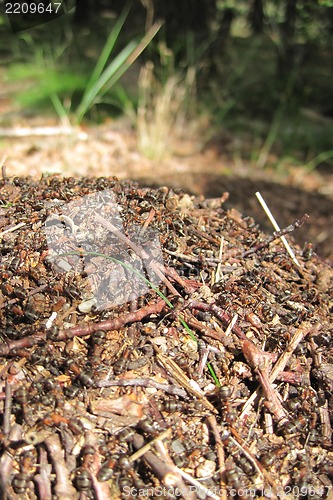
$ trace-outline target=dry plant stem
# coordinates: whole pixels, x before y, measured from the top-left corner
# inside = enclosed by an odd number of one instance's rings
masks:
[[[172,460],[163,442],[156,443],[156,447],[160,454],[168,464],[172,467],[176,474],[178,474],[180,479],[177,485],[179,491],[183,498],[187,499],[188,498],[194,498],[198,496],[193,492],[189,491],[185,484],[183,483],[182,479],[183,475],[183,471],[177,467]],[[189,475],[186,474],[186,478],[188,482],[197,487],[197,493],[199,489],[205,492],[206,496],[210,497],[208,489]]]
[[[12,388],[10,383],[6,379],[5,392],[5,402],[4,406],[3,423],[3,432],[5,436],[8,436],[10,432],[10,423],[12,404]]]
[[[268,247],[270,243],[271,243],[277,239],[279,239],[283,236],[292,232],[303,225],[305,221],[309,218],[309,214],[304,214],[301,218],[297,219],[294,223],[279,231],[275,231],[271,237],[267,239],[263,242],[250,249],[242,254],[242,258],[243,258],[253,253],[255,253],[264,248]]]
[[[270,383],[272,382],[283,372],[285,367],[288,363],[294,351],[297,347],[309,333],[318,330],[318,326],[314,327],[310,322],[303,322],[296,331],[292,337],[288,345],[274,366],[269,376]]]
[[[256,469],[259,470],[262,475],[270,485],[272,487],[274,495],[276,495],[279,486],[272,477],[262,464],[253,456],[250,449],[244,440],[239,434],[236,429],[231,426],[229,426],[230,431],[235,439],[241,447],[246,457],[254,464]],[[281,493],[279,493],[279,499],[283,499],[284,495],[281,496]],[[277,498],[276,496],[271,498]]]
[[[27,293],[28,298],[29,297],[34,295],[42,291],[48,287],[48,285],[43,285],[39,287],[37,287]],[[16,303],[21,299],[15,298],[9,300],[4,302],[0,302],[0,309]]]
[[[87,431],[85,435],[85,444],[88,445],[93,446],[95,450],[93,462],[87,466],[90,472],[94,494],[94,498],[97,500],[110,500],[110,487],[108,482],[98,482],[96,475],[101,467],[101,458],[100,454],[98,450],[98,444],[96,435],[91,431]]]
[[[151,314],[156,314],[161,312],[166,305],[164,299],[156,303],[145,306],[138,310],[137,311],[128,313],[117,318],[83,326],[78,326],[60,331],[57,340],[67,340],[77,336],[88,336],[99,330],[117,330],[121,328],[126,324],[138,321]],[[5,344],[0,345],[0,356],[7,356],[16,354],[17,349],[28,348],[46,341],[47,337],[46,332],[40,332],[23,338],[16,341],[12,341]]]
[[[207,420],[212,430],[214,437],[216,445],[217,454],[219,467],[220,482],[221,494],[221,500],[227,500],[227,494],[226,485],[223,479],[223,475],[225,468],[225,456],[224,449],[220,434],[218,428],[216,419],[214,415],[212,415],[207,417]]]
[[[37,485],[38,492],[41,499],[46,500],[52,500],[52,496],[50,478],[50,470],[51,468],[47,461],[47,453],[44,448],[40,447],[39,450],[39,473],[34,477],[34,481]]]
[[[265,201],[260,193],[261,192],[255,192],[256,196],[262,207],[276,231],[281,232],[280,228]],[[281,235],[280,238],[286,249],[293,262],[298,266],[300,266],[300,265],[293,251],[285,237],[285,236]]]
[[[194,293],[197,287],[193,287],[188,281],[190,280],[184,280],[176,271],[176,270],[167,266],[164,266],[164,270],[167,276],[171,278],[184,288],[185,292],[188,294]],[[177,293],[179,296],[178,292]]]
[[[331,446],[332,434],[332,430],[329,412],[328,401],[326,400],[324,405],[319,408],[319,412],[322,429],[322,433],[324,440],[324,442],[329,444],[329,446]]]
[[[288,414],[282,405],[282,400],[272,385],[271,380],[270,382],[267,366],[268,365],[267,354],[262,351],[249,340],[245,340],[243,343],[242,348],[244,355],[250,365],[258,375],[259,381],[268,401],[266,405],[269,406],[269,409],[276,419],[281,425],[288,420]]]
[[[0,459],[0,477],[5,491],[8,484],[12,469],[14,459],[12,455],[5,451],[2,455]],[[14,424],[11,430],[9,437],[9,441],[19,441],[22,437],[22,428],[19,424]]]
[[[268,375],[268,381],[267,379],[267,374],[262,381],[266,385],[266,389],[272,386],[271,385],[281,374],[283,377],[283,371],[289,360],[293,352],[299,344],[305,337],[309,332],[319,328],[318,326],[315,327],[308,322],[303,322],[294,334],[289,344],[276,363],[274,367]],[[259,395],[259,389],[257,389],[250,397],[244,406],[243,410],[240,416],[240,420],[244,419],[252,406]]]
[[[211,304],[207,304],[203,302],[195,300],[191,300],[185,304],[182,309],[188,308],[192,308],[208,312],[211,311],[224,325],[229,326],[230,322],[232,321],[232,317],[213,303]],[[232,331],[236,334],[239,339],[244,340],[248,340],[246,336],[242,330],[235,324],[232,328]]]
[[[189,498],[194,499],[194,497],[188,490],[176,471],[174,467],[172,467],[164,461],[157,457],[157,455],[150,451],[146,451],[143,456],[145,460],[159,480],[167,487],[179,488],[179,486],[186,489],[187,493],[186,497]],[[132,440],[132,443],[135,448],[139,450],[141,448],[145,445],[144,439],[140,434],[135,433]]]
[[[26,223],[22,222],[14,226],[1,232],[0,233],[0,237],[1,237],[5,234],[11,232],[12,232],[26,225],[24,224]]]
[[[201,483],[195,479],[187,473],[177,467],[174,469],[185,479],[191,484],[196,487],[198,493],[200,491],[205,494],[207,498],[211,498],[214,500],[220,500],[220,497],[215,494],[207,488]],[[196,498],[200,498],[198,494]]]
[[[116,235],[118,239],[124,243],[134,251],[155,273],[167,287],[172,294],[177,295],[181,295],[179,293],[167,279],[165,276],[165,272],[164,267],[155,262],[148,253],[133,242],[109,221],[97,213],[95,213],[96,220],[109,229]]]
[[[156,382],[148,378],[135,378],[131,379],[127,379],[105,380],[100,380],[95,383],[95,387],[107,387],[118,386],[122,387],[129,386],[138,386],[147,388],[152,387],[166,392],[173,395],[176,395],[185,399],[189,399],[188,398],[187,392],[183,389],[173,385],[169,385]]]
[[[229,336],[228,338],[222,331],[221,333],[205,325],[200,321],[196,318],[187,312],[185,314],[179,315],[188,325],[197,330],[201,333],[206,337],[212,338],[219,341],[226,347],[230,347],[232,340]]]
[[[148,443],[146,444],[137,451],[132,455],[129,458],[129,462],[133,462],[139,458],[152,448],[151,447],[159,441],[161,441],[171,436],[172,434],[172,429],[170,428],[164,431]]]
[[[214,413],[218,413],[216,409],[208,400],[202,393],[192,387],[190,380],[184,372],[172,359],[168,357],[163,355],[159,349],[154,344],[154,348],[156,351],[156,356],[158,360],[171,376],[187,390],[191,394],[197,398],[206,408]]]
[[[45,444],[47,448],[49,453],[55,470],[56,476],[55,491],[56,497],[60,500],[72,500],[76,496],[76,491],[71,482],[68,475],[68,471],[65,460],[59,437],[57,434],[53,434],[45,439]]]
[[[99,482],[94,474],[92,474],[91,477],[93,487],[95,496],[94,498],[97,500],[110,500],[110,491],[109,484],[106,482]]]

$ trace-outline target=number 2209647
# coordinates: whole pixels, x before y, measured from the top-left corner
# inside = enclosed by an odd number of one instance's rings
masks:
[[[57,3],[29,2],[5,2],[5,14],[37,14],[52,13],[57,14],[61,6],[61,2]]]

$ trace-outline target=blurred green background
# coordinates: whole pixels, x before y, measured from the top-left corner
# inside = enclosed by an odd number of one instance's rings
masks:
[[[201,124],[204,141],[230,142],[229,153],[247,161],[261,169],[266,167],[283,168],[284,163],[303,166],[307,170],[332,168],[333,156],[332,134],[333,130],[332,65],[333,0],[167,0],[132,0],[125,5],[121,0],[79,0],[76,6],[62,4],[63,14],[48,22],[48,13],[38,16],[28,13],[8,18],[3,4],[0,16],[1,98],[11,106],[1,109],[0,127],[10,126],[18,117],[55,116],[68,125],[101,123],[110,117],[126,115],[137,132],[141,149],[148,156],[164,157],[163,137],[191,120]]]

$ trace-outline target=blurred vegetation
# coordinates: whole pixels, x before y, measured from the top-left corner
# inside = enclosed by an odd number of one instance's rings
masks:
[[[97,122],[120,113],[129,113],[146,141],[149,134],[164,123],[163,136],[188,113],[194,118],[204,113],[211,118],[206,140],[218,141],[221,135],[221,148],[262,168],[273,162],[278,168],[285,162],[304,165],[309,169],[332,166],[332,135],[333,129],[332,68],[333,0],[167,0],[133,0],[128,2],[129,12],[126,18],[123,0],[80,0],[68,14],[29,29],[12,33],[5,15],[1,14],[0,37],[7,42],[0,45],[3,78],[14,102],[26,114],[56,111],[64,121],[81,122],[83,118]],[[139,64],[133,65],[132,51],[139,58],[143,71],[153,68],[154,75],[150,74],[151,89],[147,89],[147,78],[139,77]],[[118,60],[116,79],[112,72],[102,73]],[[152,26],[161,18],[163,25],[159,32]],[[232,137],[231,146],[225,146],[225,137]],[[93,89],[89,102],[86,96]],[[193,80],[188,85],[188,74]],[[119,79],[125,71],[127,76]],[[181,101],[186,104],[181,110]]]

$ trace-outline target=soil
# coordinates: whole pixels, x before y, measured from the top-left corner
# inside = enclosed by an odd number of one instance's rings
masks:
[[[249,215],[242,215],[224,192],[234,184],[248,200],[252,189],[258,190],[258,182],[213,178],[192,172],[195,188],[210,195],[196,197],[164,187],[152,189],[112,178],[46,176],[33,180],[17,176],[0,181],[1,278],[0,305],[1,406],[2,420],[0,475],[4,498],[112,499],[143,496],[190,499],[244,497],[244,489],[250,488],[258,498],[294,498],[301,491],[310,498],[326,498],[333,486],[332,417],[333,367],[332,360],[333,270],[308,245],[303,249],[290,240],[298,262],[292,262],[279,239],[272,240]],[[308,211],[309,192],[297,198],[294,187],[290,211],[297,217]],[[259,186],[274,211],[273,195],[264,182]],[[33,166],[43,146],[31,151]],[[182,182],[178,175],[167,176],[171,183]],[[281,199],[288,189],[274,186]],[[13,157],[7,161],[9,176],[14,162]],[[147,179],[143,168],[138,177]],[[319,233],[331,227],[322,224]]]
[[[258,169],[236,157],[232,149],[231,138],[221,134],[208,142],[204,139],[205,133],[188,128],[184,137],[170,137],[170,155],[160,160],[150,160],[138,151],[136,135],[126,120],[110,121],[102,125],[77,129],[66,135],[57,134],[59,128],[55,122],[44,118],[24,120],[20,117],[20,125],[0,131],[3,135],[2,154],[6,158],[7,176],[30,175],[36,179],[43,175],[59,173],[61,175],[79,177],[86,175],[108,176],[115,175],[121,180],[128,178],[139,181],[142,185],[157,186],[164,185],[207,197],[219,197],[225,191],[229,192],[228,207],[236,207],[242,214],[253,216],[264,231],[273,231],[254,194],[259,190],[282,228],[287,226],[306,213],[310,216],[303,227],[293,233],[294,240],[302,246],[308,241],[320,257],[333,263],[333,174],[325,169],[308,172],[301,167],[286,165],[278,171],[272,168]],[[39,126],[51,128],[51,136],[37,136],[33,131]],[[14,137],[12,132],[25,130],[26,136]],[[15,117],[10,120],[15,124]],[[277,159],[271,158],[272,163]]]

